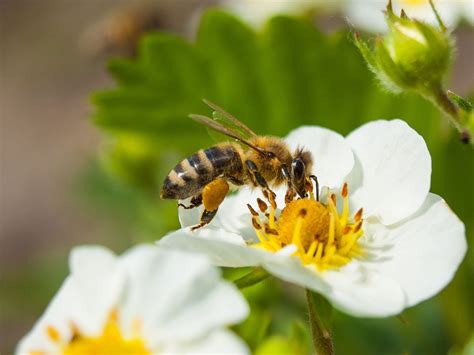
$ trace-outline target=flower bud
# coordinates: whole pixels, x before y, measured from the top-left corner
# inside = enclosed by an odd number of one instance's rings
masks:
[[[416,20],[409,19],[402,10],[400,18],[394,14],[389,2],[386,13],[386,18],[389,28],[389,32],[385,37],[377,39],[375,48],[372,52],[356,35],[356,43],[370,67],[389,90],[396,92],[404,90],[415,90],[426,96],[436,89],[440,87],[444,76],[449,70],[453,50],[452,41],[448,34],[443,30]]]

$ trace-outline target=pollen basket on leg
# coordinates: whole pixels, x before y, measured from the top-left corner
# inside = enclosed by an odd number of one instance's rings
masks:
[[[252,220],[259,242],[253,246],[272,252],[276,252],[288,245],[293,244],[297,249],[294,255],[299,257],[305,265],[313,265],[319,270],[336,269],[348,263],[355,257],[359,257],[363,254],[358,241],[363,234],[362,225],[362,209],[354,213],[349,212],[348,187],[345,183],[341,191],[342,207],[339,212],[336,205],[336,194],[329,195],[326,202],[320,202],[311,193],[309,198],[294,200],[287,203],[278,218],[275,217],[275,206],[268,206],[257,200],[259,209],[266,218],[262,218],[251,206]]]

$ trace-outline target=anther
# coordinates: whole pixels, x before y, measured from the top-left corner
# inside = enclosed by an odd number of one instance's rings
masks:
[[[257,218],[252,218],[252,224],[254,228],[258,230],[262,229],[261,225],[260,225],[256,219]]]
[[[360,208],[355,215],[354,218],[355,221],[358,222],[361,220],[363,212],[363,208]]]
[[[277,230],[270,227],[271,226],[266,225],[265,228],[265,233],[273,235],[277,235],[279,234]]]
[[[358,232],[360,230],[362,226],[362,221],[359,221],[354,228],[354,233]]]
[[[259,198],[257,198],[257,200],[258,206],[261,212],[264,214],[268,207],[267,205],[264,201]]]
[[[334,205],[335,207],[336,205],[336,195],[335,194],[331,194],[331,196],[330,197]]]
[[[341,194],[343,198],[346,198],[348,195],[348,184],[345,182],[342,189],[342,193]]]
[[[303,210],[302,208],[299,212],[299,217],[305,217],[307,214],[307,210],[303,208]]]
[[[46,330],[47,330],[48,337],[54,342],[56,342],[56,343],[60,341],[60,335],[56,328],[55,328],[52,326],[48,326]]]
[[[351,231],[351,227],[349,226],[345,226],[343,230],[343,234],[347,234]]]
[[[275,203],[276,194],[272,191],[270,191],[269,196],[269,201],[271,205],[271,207],[275,210],[277,208],[276,201]]]
[[[257,217],[258,215],[257,210],[256,212],[254,208],[253,210],[253,207],[249,204],[247,204],[247,206],[249,210],[252,215],[253,216]]]
[[[72,342],[80,338],[81,336],[80,330],[79,329],[77,325],[72,321],[69,322],[69,327],[71,331],[71,337],[70,342]]]

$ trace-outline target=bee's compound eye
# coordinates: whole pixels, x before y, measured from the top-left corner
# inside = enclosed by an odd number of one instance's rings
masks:
[[[301,180],[304,176],[305,170],[305,166],[302,160],[298,159],[297,159],[293,161],[292,166],[293,175],[296,180]]]

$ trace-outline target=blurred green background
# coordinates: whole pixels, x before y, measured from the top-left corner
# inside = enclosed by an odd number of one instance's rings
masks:
[[[346,134],[364,122],[382,118],[403,118],[426,139],[433,160],[432,191],[442,196],[466,225],[468,242],[472,246],[474,235],[474,156],[472,148],[461,144],[456,133],[431,104],[415,96],[393,96],[380,89],[353,44],[342,14],[321,15],[316,13],[301,19],[277,16],[256,32],[235,17],[216,8],[203,10],[208,3],[195,1],[139,3],[109,1],[83,2],[52,0],[39,2],[3,0],[0,4],[2,79],[0,83],[2,101],[1,232],[0,353],[10,353],[19,339],[40,315],[67,273],[67,254],[73,245],[88,243],[103,244],[119,253],[138,242],[154,241],[178,226],[175,203],[158,199],[160,183],[175,163],[198,149],[213,144],[205,129],[188,119],[188,113],[210,113],[200,101],[204,97],[219,104],[258,132],[283,136],[292,129],[304,124],[321,125]],[[474,332],[474,254],[470,249],[453,282],[436,297],[404,312],[403,317],[377,320],[358,319],[336,312],[334,316],[335,351],[342,354],[461,354]],[[309,350],[304,293],[296,287],[271,279],[245,291],[253,311],[251,317],[236,329],[259,355],[279,348],[284,353],[305,353]],[[469,95],[474,89],[472,66],[474,35],[472,27],[460,26],[454,33],[459,51],[447,86],[460,94]],[[227,278],[237,278],[244,270],[223,270]],[[91,92],[93,105],[88,105]]]

